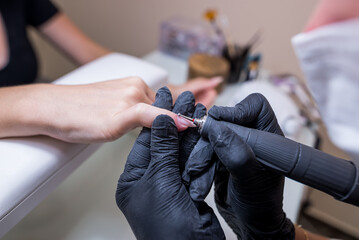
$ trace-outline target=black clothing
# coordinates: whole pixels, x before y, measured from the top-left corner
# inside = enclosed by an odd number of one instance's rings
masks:
[[[5,34],[8,44],[9,57],[8,64],[0,70],[0,87],[17,85],[30,83],[34,82],[37,75],[38,66],[36,56],[32,46],[28,38],[27,29],[28,24],[34,27],[37,27],[44,23],[58,12],[57,8],[48,0],[0,0],[0,10],[6,34]]]

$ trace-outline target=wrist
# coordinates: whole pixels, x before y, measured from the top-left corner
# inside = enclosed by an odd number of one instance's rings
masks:
[[[296,225],[295,223],[295,239],[298,240],[309,240],[309,237],[307,231],[303,229],[301,225]]]
[[[50,105],[52,105],[53,101],[52,99],[56,99],[56,91],[59,86],[54,85],[50,84],[37,84],[35,85],[27,86],[21,89],[22,95],[18,100],[18,106],[16,114],[17,116],[19,126],[22,131],[20,136],[43,135],[50,135],[50,131],[55,128],[54,124],[56,117],[52,115]]]
[[[245,231],[241,230],[242,235],[240,239],[266,239],[287,240],[294,240],[296,236],[295,235],[296,233],[295,228],[293,224],[289,219],[285,218],[281,224],[277,229],[270,232],[263,232],[256,229],[248,228],[247,227]]]
[[[326,237],[324,237],[313,233],[306,230],[300,225],[295,224],[295,240],[330,240]]]
[[[283,194],[284,178],[281,176],[271,172],[267,171],[261,174],[256,173],[252,173],[247,170],[248,174],[242,173],[241,176],[246,177],[239,180],[233,177],[231,182],[233,191],[229,194],[231,202],[236,202],[235,207],[236,215],[241,219],[244,225],[251,229],[255,229],[260,232],[275,232],[280,229],[286,219],[286,215],[283,210]],[[257,178],[250,177],[256,174]],[[229,205],[234,205],[233,203],[229,202]],[[261,168],[260,166],[256,166],[257,168]]]
[[[0,89],[0,101],[2,105],[0,109],[0,137],[12,137],[23,136],[38,135],[43,133],[43,116],[42,112],[43,104],[38,102],[37,99],[42,93],[47,91],[45,84],[40,84],[38,85],[28,85],[24,86],[8,87]]]

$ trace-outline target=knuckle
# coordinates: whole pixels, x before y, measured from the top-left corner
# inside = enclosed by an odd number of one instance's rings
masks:
[[[105,141],[114,141],[118,138],[118,134],[116,134],[116,132],[112,130],[108,129],[102,131],[102,136],[101,138]]]
[[[250,96],[256,97],[260,99],[265,99],[264,95],[263,95],[260,93],[252,93]]]
[[[146,84],[142,78],[138,77],[134,77],[133,76],[132,81],[134,84],[135,85],[143,87],[147,85]]]
[[[127,88],[126,92],[129,97],[137,99],[141,97],[142,95],[143,97],[143,95],[142,91],[135,86],[131,86]]]
[[[238,149],[237,156],[235,159],[230,159],[233,160],[228,162],[229,166],[228,167],[232,169],[240,169],[246,166],[252,162],[254,158],[252,153],[244,144],[240,146],[237,146]]]
[[[263,95],[260,93],[256,93],[249,95],[253,97],[251,98],[257,99],[255,100],[263,104],[269,104],[267,98]]]
[[[135,112],[136,116],[140,116],[144,113],[146,108],[146,104],[144,103],[137,103],[134,107]]]

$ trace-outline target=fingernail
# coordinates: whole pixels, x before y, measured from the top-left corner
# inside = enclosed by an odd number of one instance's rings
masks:
[[[196,127],[193,123],[188,120],[185,119],[177,116],[177,122],[180,126],[181,127]]]
[[[209,80],[213,82],[219,83],[223,82],[224,78],[223,80],[223,77],[219,76],[215,77],[214,77]]]

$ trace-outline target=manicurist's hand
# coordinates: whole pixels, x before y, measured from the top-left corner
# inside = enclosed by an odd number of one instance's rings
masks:
[[[284,177],[277,174],[266,169],[261,163],[256,160],[255,154],[250,147],[242,140],[242,136],[238,136],[229,128],[222,124],[218,121],[208,133],[208,138],[220,162],[215,179],[215,198],[218,209],[221,214],[237,235],[239,239],[270,239],[285,240],[294,239],[295,233],[293,224],[288,220],[282,208],[284,180]]]
[[[218,121],[208,132],[207,138],[201,138],[192,152],[187,163],[183,176],[188,184],[192,199],[197,200],[203,199],[208,192],[214,177],[215,185],[215,198],[218,210],[240,239],[294,239],[294,228],[291,222],[287,220],[282,208],[284,177],[265,169],[257,160],[251,148],[227,127],[221,124],[221,121],[230,122],[244,126],[283,135],[274,113],[267,100],[261,94],[252,94],[234,107],[214,107],[209,111],[208,116]],[[214,157],[219,160],[213,158],[213,149],[215,153]]]
[[[256,129],[283,135],[272,109],[268,102],[262,94],[252,94],[234,107],[223,107],[215,106],[209,110],[208,115],[214,119],[221,121],[225,121]],[[209,192],[213,181],[218,163],[212,147],[207,138],[201,137],[192,152],[187,163],[182,178],[189,185],[189,189],[192,199],[197,200],[203,200]]]
[[[172,118],[161,114],[154,121],[151,129],[144,128],[135,143],[128,157],[124,172],[119,179],[116,194],[117,205],[124,214],[132,229],[137,239],[224,239],[224,235],[219,223],[211,208],[203,201],[193,202],[181,180],[181,167],[187,159],[199,137],[191,128],[179,134]],[[167,88],[163,88],[158,91],[154,105],[174,112],[196,117],[202,117],[206,110],[202,105],[194,106],[194,98],[191,93],[185,92],[179,96],[174,106],[172,108],[172,97]]]
[[[150,127],[155,117],[161,114],[166,114],[172,117],[179,131],[186,129],[188,124],[169,111],[152,106],[154,94],[150,88],[139,78],[134,77],[117,80],[107,81],[93,84],[69,86],[61,85],[42,84],[4,88],[0,88],[0,137],[7,137],[41,135],[46,135],[69,142],[80,142],[85,143],[107,141],[116,139],[137,126],[145,126]]]

